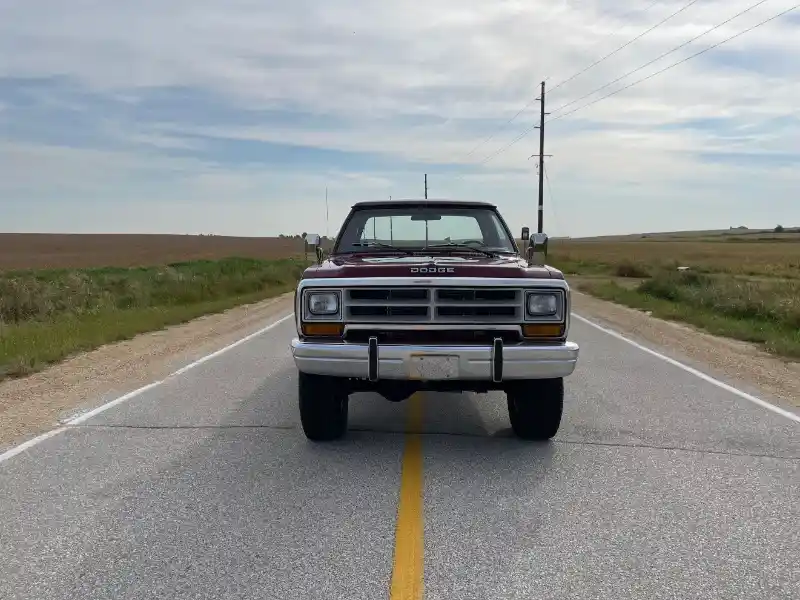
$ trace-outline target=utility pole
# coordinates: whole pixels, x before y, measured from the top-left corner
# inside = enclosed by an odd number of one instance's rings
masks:
[[[429,198],[428,197],[428,191],[427,178],[427,174],[425,174],[425,181],[424,185],[425,191],[425,199]]]
[[[544,212],[543,208],[544,186],[544,129],[545,115],[550,113],[545,113],[545,82],[541,81],[540,110],[540,123],[539,127],[540,131],[539,170],[538,177],[538,223],[537,232],[543,233],[543,220]]]
[[[544,170],[544,128],[545,106],[545,83],[543,80],[541,84],[540,109],[540,142],[538,183],[539,187],[538,192],[538,223],[537,232],[543,233],[543,192],[544,188],[543,184]]]

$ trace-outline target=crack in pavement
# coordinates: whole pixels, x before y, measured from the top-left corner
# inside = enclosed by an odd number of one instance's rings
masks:
[[[774,459],[792,461],[800,461],[800,456],[784,456],[772,454],[739,452],[720,450],[702,449],[677,446],[577,440],[556,439],[537,443],[542,444],[548,443],[569,445],[673,451],[701,454]],[[288,431],[297,430],[297,425],[263,425],[253,424],[249,425],[235,424],[213,425],[140,425],[118,424],[80,424],[66,426],[65,429],[107,429],[158,430],[231,430],[242,429]],[[481,435],[473,433],[427,430],[394,430],[371,428],[354,428],[347,429],[352,432],[396,435],[417,434],[428,437],[441,436],[459,437],[479,439],[516,439],[510,434],[506,434],[506,430],[499,430],[497,435]],[[527,442],[532,445],[538,442]]]

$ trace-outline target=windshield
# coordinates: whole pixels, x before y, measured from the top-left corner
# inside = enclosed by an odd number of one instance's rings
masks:
[[[516,253],[516,247],[508,229],[496,211],[488,208],[454,207],[410,207],[357,209],[346,222],[333,251],[339,253],[371,251],[419,251],[426,248],[430,251],[443,252],[447,251],[474,252],[486,251]]]

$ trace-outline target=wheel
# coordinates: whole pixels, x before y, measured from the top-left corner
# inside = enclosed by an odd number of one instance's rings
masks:
[[[335,378],[309,374],[300,372],[298,388],[299,394],[299,407],[301,423],[304,433],[308,439],[315,441],[327,441],[337,439],[343,436],[347,428],[349,400],[349,395],[343,385]]]
[[[558,431],[563,411],[564,386],[562,378],[551,379],[529,380],[521,383],[507,390],[507,400],[509,416],[513,432],[520,438],[530,440],[546,440],[552,438]]]

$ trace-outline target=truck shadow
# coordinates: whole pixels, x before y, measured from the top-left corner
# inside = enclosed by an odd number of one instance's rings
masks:
[[[422,403],[422,419],[420,433],[427,435],[445,435],[481,438],[514,438],[508,419],[505,395],[499,392],[487,394],[422,392],[417,400]],[[392,404],[376,394],[353,394],[350,399],[350,417],[347,437],[364,433],[405,433],[415,427],[408,420],[410,400]]]

